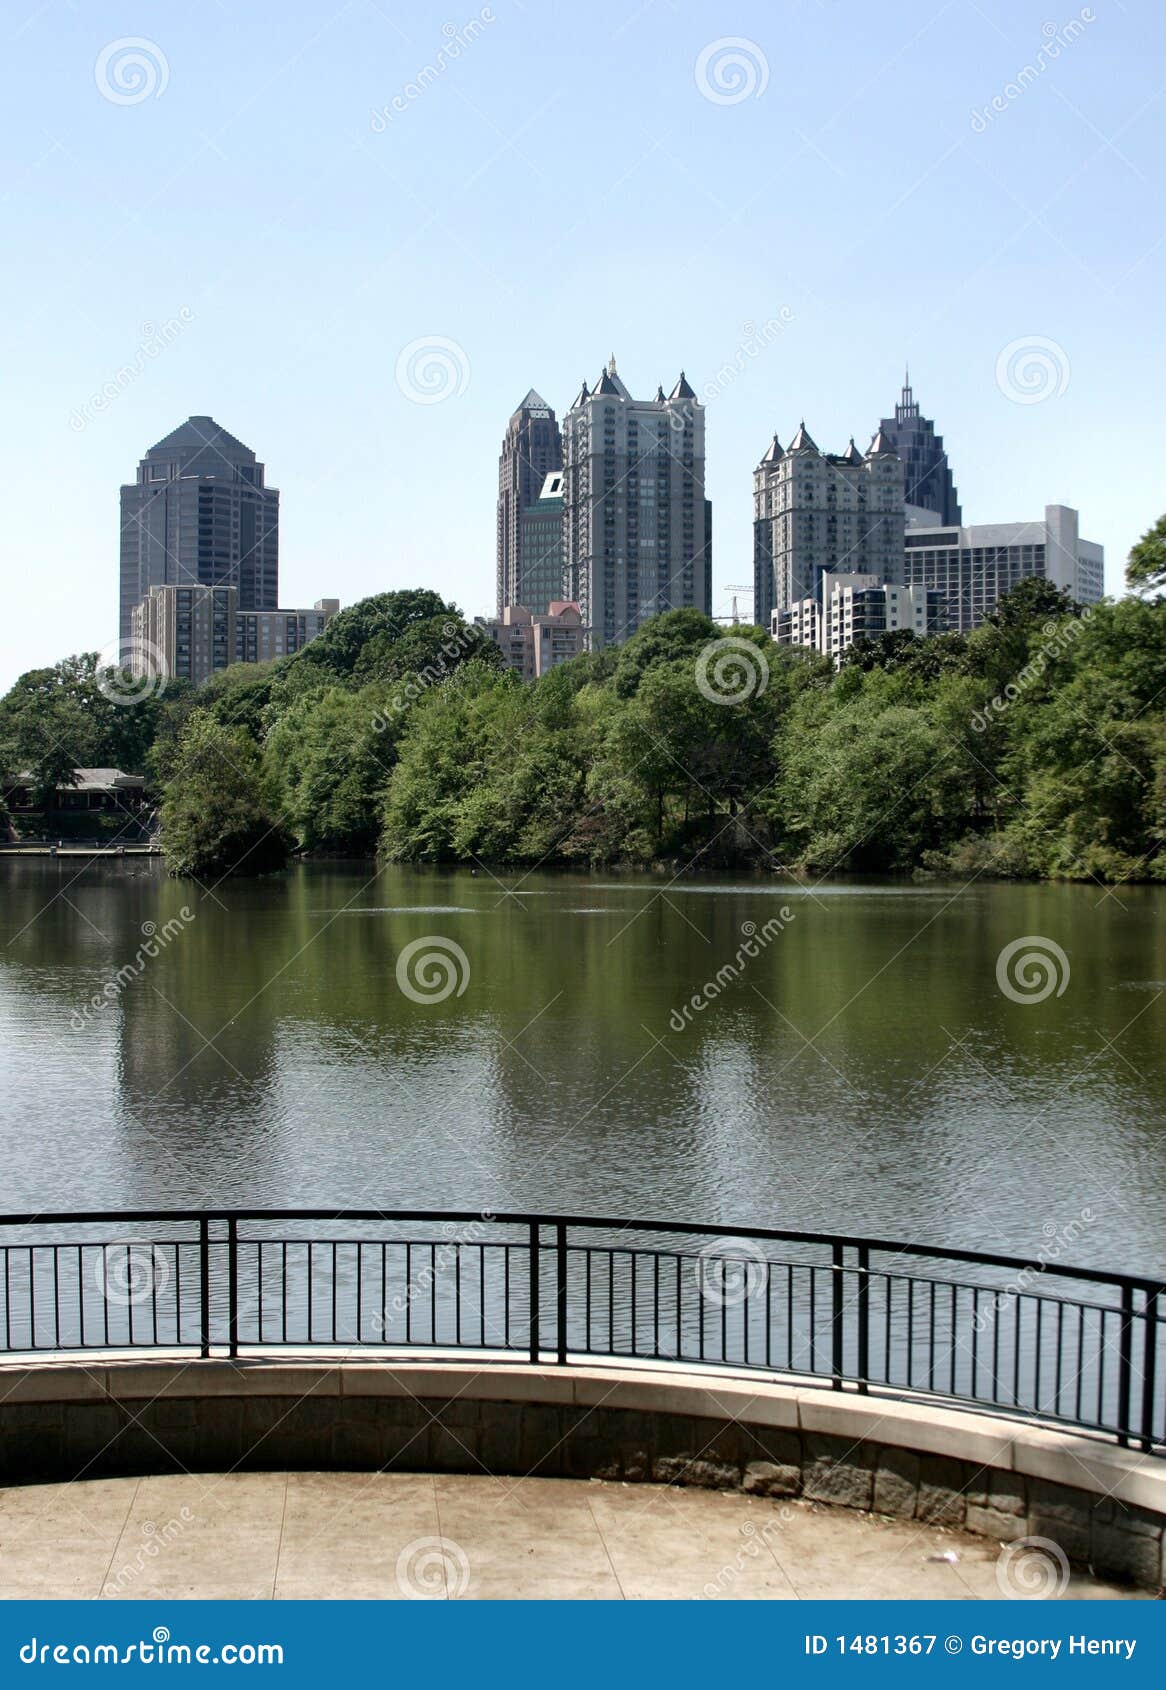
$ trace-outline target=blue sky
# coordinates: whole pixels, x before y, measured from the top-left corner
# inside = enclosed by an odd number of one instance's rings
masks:
[[[190,414],[208,413],[257,450],[282,496],[281,603],[427,583],[474,613],[493,608],[496,453],[507,416],[532,384],[560,411],[613,350],[632,392],[650,394],[684,367],[695,387],[711,384],[708,429],[717,609],[751,576],[751,469],[775,428],[785,440],[802,416],[824,450],[866,439],[895,399],[908,356],[918,399],[944,432],[968,522],[1035,518],[1049,501],[1079,505],[1084,535],[1105,543],[1112,592],[1131,542],[1166,508],[1161,464],[1166,30],[1160,5],[972,0],[875,6],[843,0],[491,4],[166,0],[8,0],[1,189],[9,252],[3,335],[6,527],[0,687],[26,667],[110,642],[116,633],[118,489],[147,447]],[[436,341],[453,376],[439,403],[416,403],[398,369],[404,347]],[[142,85],[114,43],[145,40]]]

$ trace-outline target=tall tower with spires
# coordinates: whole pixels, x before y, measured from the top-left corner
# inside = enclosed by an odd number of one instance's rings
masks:
[[[914,397],[907,368],[900,398],[893,418],[882,418],[879,426],[902,461],[904,468],[904,498],[907,506],[920,508],[934,513],[939,524],[958,527],[962,519],[958,497],[942,436],[936,433],[934,423],[922,416]]]
[[[660,386],[651,400],[635,400],[618,373],[613,355],[591,389],[585,381],[563,420],[563,548],[567,597],[579,603],[594,648],[625,641],[647,618],[671,609],[692,607],[711,613],[711,506],[705,495],[705,412],[683,372],[667,396]]]

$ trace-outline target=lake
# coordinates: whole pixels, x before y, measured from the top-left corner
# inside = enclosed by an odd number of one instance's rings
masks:
[[[253,1205],[369,1205],[614,1214],[837,1231],[1030,1255],[1161,1275],[1166,1264],[1166,1054],[1162,1040],[1166,891],[1145,887],[836,883],[803,888],[772,880],[386,869],[366,864],[300,864],[285,877],[204,888],[167,878],[158,862],[0,861],[0,1069],[5,1209]],[[1001,952],[1021,939],[1012,969],[997,973]],[[1024,961],[1035,945],[1050,959],[1050,973]]]

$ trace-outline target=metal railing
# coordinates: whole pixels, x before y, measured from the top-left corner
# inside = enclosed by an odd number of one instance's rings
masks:
[[[820,1380],[839,1390],[915,1393],[1103,1433],[1151,1452],[1166,1447],[1166,1364],[1159,1331],[1166,1316],[1166,1282],[970,1251],[799,1232],[639,1220],[467,1212],[287,1209],[19,1215],[0,1217],[0,1355],[161,1349],[230,1357],[321,1348],[386,1353],[471,1351],[484,1359],[519,1355],[533,1363],[603,1359],[713,1366],[745,1374]]]

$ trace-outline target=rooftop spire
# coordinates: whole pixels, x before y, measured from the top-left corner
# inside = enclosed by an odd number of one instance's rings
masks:
[[[809,450],[817,452],[817,448],[805,427],[804,418],[799,422],[799,427],[789,447],[789,451]]]

